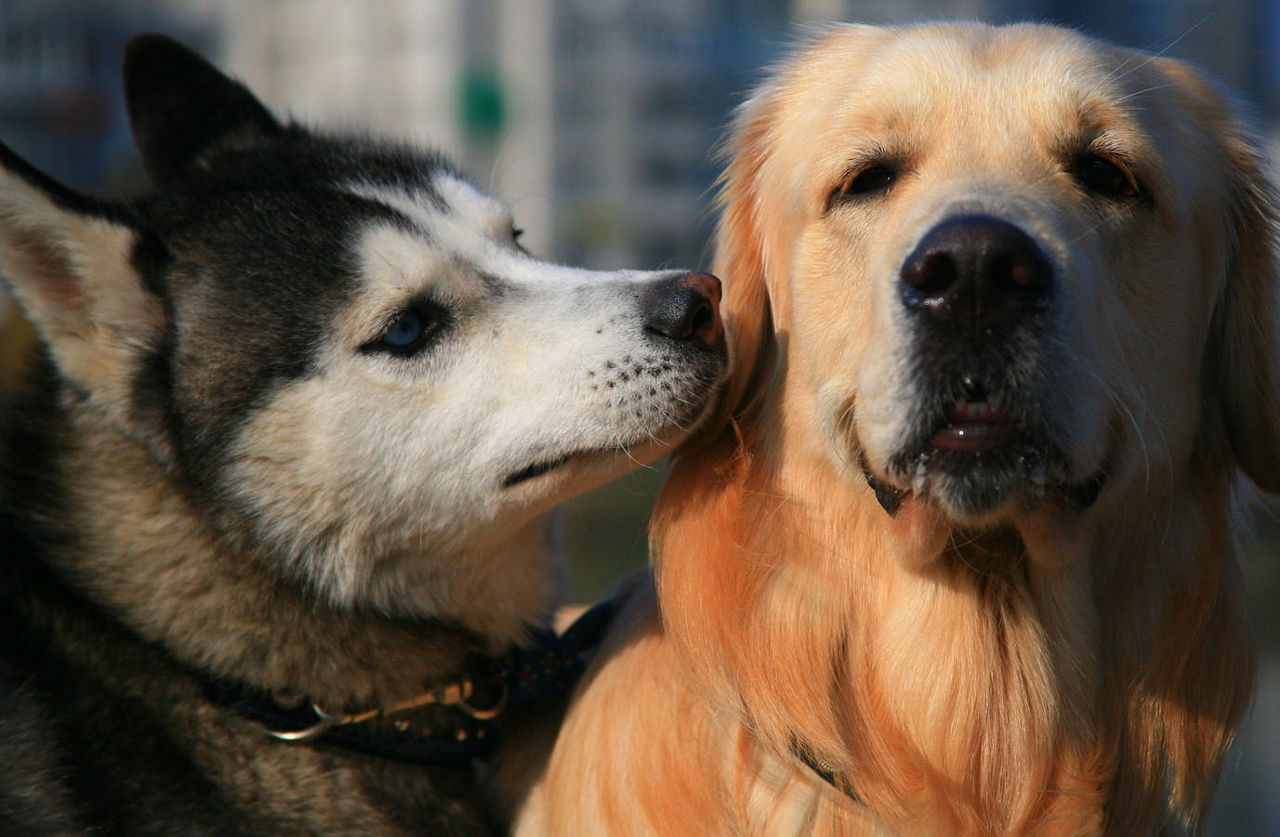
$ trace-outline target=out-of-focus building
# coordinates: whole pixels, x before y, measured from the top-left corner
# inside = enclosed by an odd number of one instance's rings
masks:
[[[178,18],[144,13],[144,2],[101,3],[90,0],[49,0],[39,3],[0,3],[0,139],[36,164],[79,188],[97,188],[111,184],[121,157],[128,153],[129,140],[120,88],[120,58],[124,41],[132,33],[164,21],[168,30],[197,46],[207,45],[205,35]]]
[[[558,212],[557,239],[561,255],[596,266],[700,264],[710,228],[709,195],[718,167],[712,153],[731,110],[758,70],[772,58],[786,37],[789,3],[766,0],[661,0],[657,2],[562,0],[555,2],[555,127],[554,190]]]
[[[159,28],[190,42],[247,83],[275,110],[320,125],[349,126],[436,145],[458,160],[478,182],[511,203],[534,251],[594,267],[705,266],[712,212],[709,197],[718,167],[712,153],[732,107],[794,34],[791,22],[836,19],[883,23],[925,18],[1036,19],[1063,22],[1118,41],[1191,58],[1265,108],[1279,105],[1280,59],[1263,46],[1280,25],[1280,14],[1268,0],[1221,0],[1209,14],[1197,3],[1157,0],[1109,5],[1061,0],[560,0],[51,0],[0,5],[0,129],[10,141],[79,186],[128,177],[129,144],[118,93],[120,46],[131,31]]]

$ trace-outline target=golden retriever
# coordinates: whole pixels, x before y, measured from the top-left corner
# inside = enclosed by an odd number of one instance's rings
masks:
[[[1252,657],[1233,538],[1241,472],[1266,492],[1280,490],[1280,424],[1272,199],[1254,147],[1222,92],[1191,67],[1045,26],[934,25],[887,29],[843,25],[819,31],[740,108],[731,132],[717,253],[736,370],[721,421],[677,457],[654,520],[656,599],[640,585],[570,709],[547,766],[523,804],[522,834],[1142,834],[1199,830],[1210,802],[1219,767],[1252,690]]]

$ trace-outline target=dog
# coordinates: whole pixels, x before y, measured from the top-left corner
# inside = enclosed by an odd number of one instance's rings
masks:
[[[633,579],[629,600],[574,698],[544,770],[509,790],[521,806],[517,834],[1193,834],[1203,825],[1220,765],[1250,695],[1253,661],[1233,540],[1237,510],[1254,490],[1280,491],[1280,377],[1277,373],[1275,204],[1254,145],[1225,95],[1190,66],[1042,25],[920,24],[896,29],[843,25],[819,30],[748,98],[731,125],[714,270],[723,280],[733,372],[722,410],[675,459],[651,524],[655,584]]]
[[[441,155],[360,136],[328,135],[277,119],[247,90],[182,45],[157,34],[132,39],[123,65],[129,118],[154,189],[132,201],[100,201],[66,189],[7,150],[0,151],[0,268],[42,340],[41,358],[4,413],[0,461],[0,829],[7,834],[117,833],[138,834],[480,834],[505,828],[484,784],[496,737],[515,720],[519,685],[540,675],[506,656],[551,618],[560,581],[548,516],[558,502],[662,455],[706,414],[726,364],[715,278],[682,272],[586,272],[545,263],[522,249],[509,210],[477,189]]]

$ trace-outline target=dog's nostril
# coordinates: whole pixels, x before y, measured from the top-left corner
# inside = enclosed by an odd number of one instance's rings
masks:
[[[692,273],[660,281],[647,291],[643,301],[643,322],[646,330],[674,340],[692,342],[708,346],[718,343],[724,334],[719,312],[720,284],[718,279],[707,274]]]
[[[967,216],[947,221],[930,231],[904,263],[900,276],[903,284],[902,297],[908,308],[924,311],[935,321],[971,328],[979,332],[992,326],[1009,324],[1018,317],[1038,309],[1044,302],[1051,286],[1052,268],[1042,250],[1032,238],[1013,224],[987,216]]]
[[[691,318],[689,333],[692,335],[704,330],[710,325],[713,314],[711,306],[709,301],[704,301],[697,305]]]
[[[1014,286],[1025,288],[1033,288],[1041,284],[1044,280],[1031,262],[1013,259],[1009,259],[1008,265],[1001,265],[999,269],[1003,272],[1006,271],[1010,281]]]
[[[930,252],[921,258],[909,260],[902,272],[902,279],[913,291],[915,295],[921,298],[930,298],[942,296],[956,280],[957,272],[956,264],[952,256],[945,252]]]

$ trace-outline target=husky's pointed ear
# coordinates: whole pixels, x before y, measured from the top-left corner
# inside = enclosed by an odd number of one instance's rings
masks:
[[[132,424],[130,401],[138,366],[163,339],[167,320],[163,301],[147,287],[137,266],[150,249],[138,247],[140,236],[125,209],[83,198],[36,170],[0,143],[0,271],[49,350],[63,377],[123,426]]]
[[[124,62],[125,97],[132,130],[148,173],[156,183],[163,183],[190,166],[213,148],[246,145],[281,131],[283,127],[245,86],[229,78],[193,51],[166,36],[147,34],[133,37],[127,45]]]

